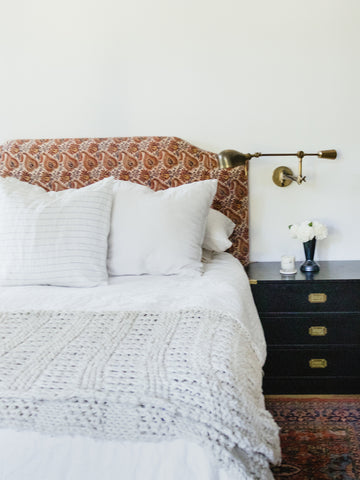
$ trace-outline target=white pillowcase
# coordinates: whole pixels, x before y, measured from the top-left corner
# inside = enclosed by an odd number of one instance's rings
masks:
[[[236,224],[225,215],[219,211],[211,208],[209,212],[206,227],[205,236],[203,244],[203,248],[215,252],[223,252],[231,247],[232,243],[229,238],[233,232]]]
[[[156,192],[144,186],[124,181],[115,181],[114,188],[114,199],[109,240],[108,267],[109,274],[114,276],[123,275],[156,274],[164,275],[194,272],[200,272],[202,267],[201,261],[202,247],[205,231],[206,222],[210,207],[217,189],[217,180],[205,180]]]
[[[47,192],[40,187],[28,184],[13,178],[0,178],[0,285],[51,285],[81,287],[89,287],[104,283],[108,279],[106,266],[107,250],[107,240],[109,232],[114,178],[111,177],[86,187],[78,189],[71,189],[58,192]]]

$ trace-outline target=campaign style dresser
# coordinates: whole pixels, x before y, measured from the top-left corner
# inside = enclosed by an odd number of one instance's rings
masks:
[[[293,275],[282,275],[279,271],[281,262],[257,262],[249,264],[247,271],[254,299],[263,327],[268,349],[267,359],[264,368],[263,390],[265,394],[332,394],[351,394],[360,393],[360,261],[319,261],[320,272],[312,274],[300,273],[300,264],[297,264],[297,273]]]

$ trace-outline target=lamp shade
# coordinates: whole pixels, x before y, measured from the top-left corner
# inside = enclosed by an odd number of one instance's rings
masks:
[[[328,159],[336,159],[337,155],[337,151],[333,149],[329,150],[325,150],[318,152],[318,157]]]
[[[249,160],[252,156],[249,154],[244,154],[235,150],[223,150],[218,154],[219,168],[223,169],[224,168],[231,168],[246,165],[247,160]]]

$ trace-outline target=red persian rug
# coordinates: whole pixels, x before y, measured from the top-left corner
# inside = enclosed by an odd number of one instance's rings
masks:
[[[272,469],[275,480],[360,480],[360,396],[332,396],[266,396],[266,405],[281,429],[280,434],[283,460],[281,465]]]

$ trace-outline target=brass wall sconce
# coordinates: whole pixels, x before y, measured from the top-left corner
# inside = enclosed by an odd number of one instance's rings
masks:
[[[302,159],[306,156],[315,156],[326,159],[334,159],[338,156],[336,150],[323,150],[316,153],[304,153],[303,151],[299,151],[296,153],[279,153],[277,154],[273,153],[265,154],[258,152],[251,154],[244,154],[234,150],[224,150],[218,154],[219,168],[233,168],[238,166],[245,165],[245,172],[247,175],[248,162],[252,157],[273,156],[297,156],[299,161],[298,168],[298,174],[296,177],[290,168],[283,166],[277,167],[273,172],[272,180],[278,187],[285,187],[289,185],[293,182],[295,182],[299,185],[304,182],[306,182],[306,178],[302,173]]]

